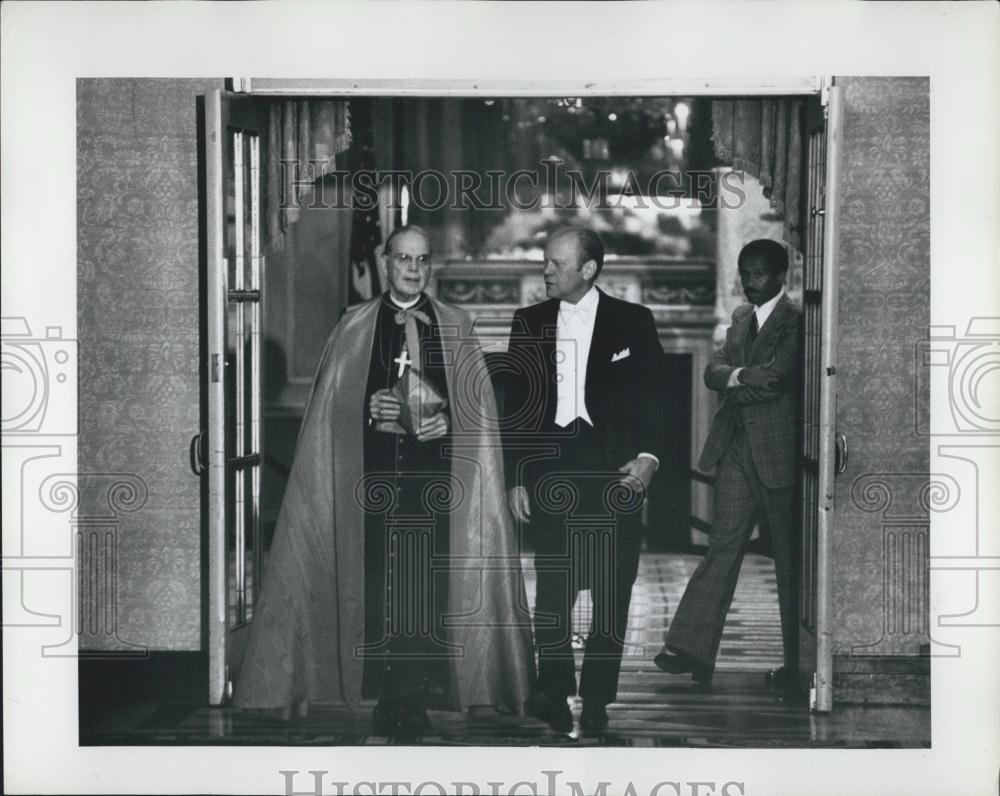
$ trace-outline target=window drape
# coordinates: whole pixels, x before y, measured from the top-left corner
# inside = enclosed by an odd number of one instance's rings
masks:
[[[765,195],[776,212],[783,217],[784,239],[788,244],[801,251],[804,243],[805,221],[805,190],[806,168],[804,124],[805,100],[794,98],[755,98],[735,100],[717,100],[712,102],[713,142],[716,157],[736,170],[750,173],[762,183]]]
[[[335,169],[335,156],[350,148],[351,136],[349,105],[347,101],[329,100],[275,100],[269,107],[267,160],[264,178],[264,194],[267,224],[265,247],[272,251],[282,247],[285,231],[299,219],[299,202],[313,191],[313,182]]]

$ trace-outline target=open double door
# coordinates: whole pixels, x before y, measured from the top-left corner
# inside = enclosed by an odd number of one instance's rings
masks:
[[[259,97],[217,91],[205,98],[204,131],[206,255],[205,261],[206,343],[207,444],[202,458],[207,486],[209,695],[212,705],[228,700],[252,615],[263,564],[261,524],[263,286],[264,282],[262,164],[266,162],[266,108]],[[837,191],[842,124],[841,89],[825,83],[807,103],[808,175],[808,226],[803,286],[804,374],[802,486],[801,656],[804,670],[811,673],[812,709],[825,713],[832,708],[832,527],[835,472],[847,451],[835,436],[836,363]],[[327,91],[309,80],[308,95],[365,95],[365,87],[330,83]],[[706,94],[705,82],[696,87],[637,88],[635,94]],[[729,86],[711,93],[752,94],[800,93],[770,85],[744,93]],[[566,88],[565,96],[601,95],[601,86]],[[441,94],[475,95],[473,87],[442,87]],[[296,94],[293,87],[269,93]]]
[[[209,686],[210,703],[219,704],[230,698],[233,679],[243,649],[262,570],[261,496],[263,409],[262,402],[263,286],[264,282],[262,173],[266,124],[265,108],[255,99],[235,97],[218,91],[205,97],[204,132],[206,255],[205,290],[207,367],[203,367],[207,397],[207,431],[203,475],[208,481],[208,505],[202,514],[207,518]]]

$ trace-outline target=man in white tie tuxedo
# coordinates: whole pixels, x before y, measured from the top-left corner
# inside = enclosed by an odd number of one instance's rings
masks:
[[[538,685],[533,700],[534,713],[559,732],[569,733],[573,726],[567,698],[578,693],[583,698],[582,730],[601,731],[608,725],[606,706],[615,700],[631,595],[641,548],[641,506],[657,466],[665,434],[665,419],[656,392],[664,357],[650,310],[609,296],[594,286],[603,265],[604,249],[598,235],[589,229],[563,228],[551,235],[545,250],[544,275],[548,300],[515,312],[507,359],[514,372],[507,385],[502,416],[509,507],[516,521],[529,532],[534,542],[537,583],[534,626],[538,653]],[[594,610],[577,690],[570,615],[578,590],[590,588]]]

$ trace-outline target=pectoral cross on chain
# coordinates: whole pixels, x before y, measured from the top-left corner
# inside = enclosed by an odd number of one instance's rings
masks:
[[[399,356],[392,361],[397,363],[399,367],[398,369],[397,378],[401,377],[408,366],[412,364],[412,360],[410,359],[408,349],[404,346]]]

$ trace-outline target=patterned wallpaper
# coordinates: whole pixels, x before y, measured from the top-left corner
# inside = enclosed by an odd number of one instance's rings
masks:
[[[117,634],[102,624],[81,639],[82,647],[101,648],[141,645],[164,650],[199,650],[201,623],[200,578],[200,486],[188,465],[188,446],[199,425],[199,376],[198,225],[196,95],[223,86],[219,80],[84,79],[77,82],[78,320],[80,345],[79,390],[79,471],[95,475],[81,480],[81,516],[107,502],[104,493],[117,479],[142,484],[147,494],[140,508],[114,517],[117,588]]]
[[[926,338],[929,319],[929,86],[926,78],[844,78],[846,103],[840,261],[840,310],[837,429],[849,437],[850,453],[847,471],[837,479],[835,539],[836,551],[836,654],[917,655],[921,644],[927,642],[928,525],[927,490],[929,455],[928,438],[918,436],[915,429],[926,426],[927,400],[926,385],[916,390],[915,346]]]

